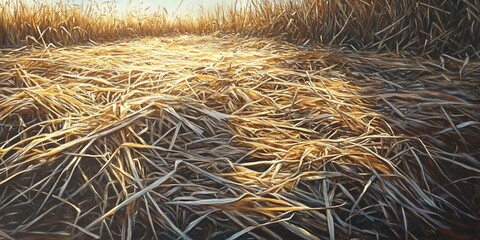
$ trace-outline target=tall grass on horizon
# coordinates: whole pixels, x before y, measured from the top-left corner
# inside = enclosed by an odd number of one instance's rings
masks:
[[[135,11],[127,12],[123,15],[116,14],[114,6],[104,7],[95,2],[84,5],[72,5],[61,1],[55,4],[36,2],[32,4],[28,4],[21,0],[12,0],[0,5],[0,45],[5,46],[18,46],[36,44],[44,45],[48,44],[61,45],[68,45],[84,43],[90,41],[111,41],[126,38],[145,36],[157,36],[163,34],[168,31],[169,21],[171,21],[165,12],[159,11],[147,14],[141,11]]]
[[[411,51],[424,55],[436,55],[443,53],[460,56],[467,54],[479,58],[480,45],[480,1],[460,0],[403,0],[399,1],[379,0],[356,1],[352,0],[297,0],[273,1],[253,0],[247,5],[226,4],[201,11],[194,17],[178,17],[170,20],[165,12],[155,12],[147,15],[131,12],[120,18],[107,9],[102,9],[94,3],[83,7],[73,6],[63,3],[52,5],[38,4],[29,7],[21,0],[13,0],[0,7],[0,45],[18,46],[35,42],[34,40],[61,45],[91,41],[108,41],[131,37],[152,36],[162,36],[166,34],[177,33],[205,34],[214,33],[239,33],[246,36],[280,37],[290,42],[299,44],[314,43],[348,45],[356,49],[365,49],[395,52]]]

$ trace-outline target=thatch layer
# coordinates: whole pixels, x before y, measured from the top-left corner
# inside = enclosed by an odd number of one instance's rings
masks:
[[[0,234],[5,237],[12,236],[55,234],[59,237],[84,236],[110,238],[234,238],[249,235],[257,238],[300,237],[307,239],[361,237],[424,237],[438,230],[454,227],[475,233],[479,223],[480,95],[479,87],[480,67],[477,62],[464,63],[448,58],[441,67],[420,58],[402,59],[388,54],[378,55],[334,49],[307,49],[270,40],[260,40],[253,38],[180,36],[169,38],[152,38],[94,46],[6,51],[0,56],[0,148]]]

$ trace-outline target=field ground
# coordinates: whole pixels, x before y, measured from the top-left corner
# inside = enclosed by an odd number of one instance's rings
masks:
[[[0,237],[37,236],[76,237],[197,238],[249,237],[264,238],[298,236],[307,239],[327,238],[432,237],[436,234],[472,239],[479,234],[480,191],[478,178],[480,171],[480,64],[441,56],[438,61],[334,48],[295,46],[280,41],[230,36],[184,36],[136,39],[93,46],[72,46],[63,48],[2,50],[0,59]]]

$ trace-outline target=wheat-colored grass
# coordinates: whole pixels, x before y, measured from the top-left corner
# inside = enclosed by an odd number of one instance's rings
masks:
[[[0,8],[0,45],[10,45],[17,46],[26,44],[63,45],[83,43],[91,41],[99,42],[125,38],[149,36],[162,36],[174,33],[202,34],[219,33],[230,33],[251,36],[263,36],[281,38],[290,42],[300,44],[310,44],[315,43],[343,45],[358,49],[380,50],[401,54],[409,52],[436,57],[441,53],[463,58],[470,56],[478,59],[480,47],[480,2],[467,0],[403,0],[399,1],[381,0],[356,1],[352,0],[336,0],[332,1],[320,0],[253,0],[243,5],[235,3],[220,5],[213,9],[204,9],[193,16],[171,19],[166,11],[147,12],[141,9],[118,16],[114,4],[104,8],[96,2],[81,6],[72,5],[61,1],[55,5],[45,4],[40,1],[32,8],[21,0],[4,0]]]
[[[164,12],[153,15],[131,14],[121,18],[111,12],[103,13],[93,5],[82,9],[65,4],[28,7],[19,1],[3,2],[0,9],[0,103],[0,238],[81,238],[232,239],[248,237],[263,239],[432,238],[439,236],[474,237],[479,234],[480,113],[480,65],[475,56],[479,41],[476,34],[478,3],[466,1],[403,1],[395,3],[384,1],[332,1],[306,0],[299,3],[256,1],[244,8],[221,6],[194,19],[168,19]],[[410,50],[439,60],[430,60],[419,56],[401,57]],[[384,50],[383,53],[359,52],[358,48]],[[470,23],[472,28],[456,28]],[[354,48],[341,48],[337,45],[350,45]]]
[[[0,60],[2,64],[0,100],[2,177],[1,186],[1,230],[12,237],[27,234],[57,234],[63,236],[174,238],[238,237],[244,234],[260,238],[284,237],[292,235],[313,239],[325,237],[338,238],[361,236],[417,237],[461,221],[478,221],[476,200],[472,191],[478,187],[479,118],[478,91],[473,90],[478,73],[478,65],[465,67],[461,86],[450,91],[442,85],[458,81],[459,75],[416,60],[395,59],[388,55],[364,55],[343,50],[310,50],[266,40],[246,38],[181,36],[168,38],[153,38],[88,47],[55,48],[45,51],[24,49],[4,55]]]

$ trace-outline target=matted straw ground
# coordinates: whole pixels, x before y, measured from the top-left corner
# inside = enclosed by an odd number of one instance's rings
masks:
[[[387,54],[359,53],[346,50],[296,46],[276,41],[253,38],[198,36],[181,36],[125,41],[96,46],[77,46],[65,48],[1,50],[0,63],[0,235],[6,238],[27,236],[42,237],[51,236],[62,237],[190,239],[223,238],[301,238],[309,239],[361,237],[421,238],[451,227],[475,234],[479,227],[480,119],[479,63],[459,61],[445,56],[441,65],[421,58],[406,59]]]

